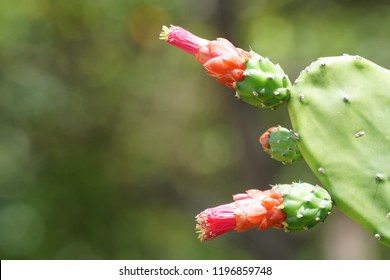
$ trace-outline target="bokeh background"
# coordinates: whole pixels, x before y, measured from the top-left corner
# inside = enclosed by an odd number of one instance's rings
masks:
[[[279,124],[291,128],[286,107],[275,110],[261,110],[235,100],[233,91],[207,77],[192,57],[157,39],[162,25],[179,25],[205,38],[225,37],[244,49],[252,49],[282,66],[293,82],[300,71],[319,57],[347,54],[358,54],[390,69],[390,1],[318,0],[242,0],[90,0],[1,0],[0,5],[0,258],[5,259],[390,259],[390,250],[379,244],[357,225],[335,210],[325,223],[309,231],[289,234],[279,230],[232,232],[208,242],[199,242],[195,233],[194,216],[204,209],[231,201],[231,195],[252,188],[266,189],[271,184],[303,180],[314,184],[318,182],[304,162],[286,167],[270,159],[261,149],[257,139],[267,128]]]

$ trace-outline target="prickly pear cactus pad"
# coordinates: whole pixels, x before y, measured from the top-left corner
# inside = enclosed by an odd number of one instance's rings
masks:
[[[345,56],[321,58],[314,62],[301,73],[292,88],[291,96],[288,105],[289,112],[294,130],[299,136],[298,146],[304,158],[323,185],[330,193],[336,207],[364,227],[377,239],[384,244],[390,246],[390,71],[379,66],[361,57],[345,55]]]

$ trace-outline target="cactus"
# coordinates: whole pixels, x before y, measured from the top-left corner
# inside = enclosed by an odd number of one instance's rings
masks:
[[[290,90],[291,84],[288,78],[279,65],[273,64],[269,59],[265,58],[254,52],[247,52],[239,48],[234,47],[230,42],[225,39],[221,38],[211,41],[200,38],[180,27],[172,26],[169,28],[163,25],[163,29],[160,35],[161,39],[195,56],[198,62],[202,64],[206,70],[208,75],[217,79],[217,81],[225,84],[236,91],[236,97],[252,105],[259,107],[274,108],[288,101],[290,94]]]
[[[332,201],[328,192],[323,188],[319,186],[314,186],[307,183],[303,183],[297,183],[277,185],[272,188],[282,193],[283,197],[282,211],[286,214],[286,218],[284,222],[284,227],[286,231],[292,231],[307,230],[324,221],[326,217],[330,214],[332,207]]]
[[[252,51],[246,52],[231,45],[222,52],[211,46],[213,41],[198,38],[193,40],[191,51],[174,40],[178,37],[168,29],[164,29],[161,37],[176,46],[198,57],[205,46],[209,46],[208,58],[212,57],[214,69],[225,69],[223,73],[210,75],[235,90],[240,99],[252,105],[259,107],[275,108],[286,103],[294,131],[274,126],[259,138],[264,150],[274,158],[285,163],[291,163],[302,156],[331,197],[336,207],[367,230],[382,244],[390,246],[390,152],[390,127],[387,122],[390,115],[390,71],[379,66],[362,57],[349,55],[321,58],[314,62],[303,71],[292,85],[281,68]],[[310,203],[292,202],[293,198],[300,202],[304,193],[286,185],[278,185],[273,190],[285,193],[283,206],[286,219],[283,223],[283,227],[288,230],[309,228],[315,224],[312,220],[323,220],[328,212],[306,208]],[[305,219],[299,219],[301,211],[309,213],[304,215]],[[191,41],[191,35],[186,35],[184,42]],[[233,62],[228,62],[228,57],[234,57]],[[310,222],[303,222],[310,215]],[[297,208],[296,204],[305,209]]]
[[[265,133],[260,136],[259,140],[265,152],[269,154],[273,159],[280,161],[285,164],[288,163],[292,163],[301,159],[302,157],[299,149],[297,144],[298,136],[295,132],[283,127],[279,126],[269,128]]]
[[[245,70],[243,73],[243,80],[235,83],[236,93],[236,97],[254,106],[268,108],[275,108],[288,101],[290,94],[290,89],[291,85],[290,81],[279,65],[272,63],[268,58],[264,58],[253,51],[250,54],[250,58],[245,65]]]
[[[306,230],[325,220],[332,208],[332,201],[327,191],[319,186],[315,186],[305,183],[294,183],[290,184],[276,185],[271,189],[263,191],[253,189],[249,190],[244,194],[237,194],[232,197],[235,202],[207,209],[196,216],[198,238],[202,241],[209,240],[229,231],[234,230],[241,232],[256,227],[260,230],[264,230],[271,227],[276,228],[284,228],[286,232],[295,231]]]
[[[377,239],[390,246],[390,127],[388,123],[390,115],[390,71],[358,56],[345,56],[320,58],[303,71],[294,84],[288,108],[294,129],[299,136],[298,146],[305,160],[332,197],[336,206],[343,212],[364,227]]]

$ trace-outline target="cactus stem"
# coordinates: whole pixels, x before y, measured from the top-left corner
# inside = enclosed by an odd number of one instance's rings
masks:
[[[381,235],[378,233],[377,233],[374,235],[375,239],[380,240],[381,239]]]
[[[256,97],[259,95],[256,91],[253,91],[252,94]]]
[[[360,131],[356,133],[355,136],[357,138],[361,137],[365,135],[365,131]]]
[[[319,167],[321,168],[318,168],[318,172],[321,174],[324,174],[325,173],[325,169],[323,167]]]

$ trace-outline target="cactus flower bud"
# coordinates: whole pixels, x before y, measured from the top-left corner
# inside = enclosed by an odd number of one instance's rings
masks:
[[[257,227],[260,231],[269,228],[283,228],[287,231],[293,231],[306,230],[325,220],[332,208],[332,202],[330,197],[326,190],[318,186],[314,186],[306,183],[294,183],[292,184],[276,185],[271,189],[263,191],[254,189],[233,196],[234,202],[211,208],[205,210],[196,216],[198,238],[202,241],[212,239],[224,233],[234,230],[241,232]]]
[[[279,126],[269,128],[265,133],[260,136],[259,140],[265,152],[269,154],[273,159],[280,161],[285,164],[293,163],[303,158],[298,147],[297,142],[299,138],[297,134],[293,131],[283,127]]]
[[[279,207],[283,201],[281,192],[273,190],[260,191],[260,190],[251,189],[244,193],[233,195],[233,203],[223,205],[207,209],[196,216],[197,225],[196,228],[200,240],[210,240],[226,232],[233,230],[240,232],[256,227],[260,230],[263,230],[270,227],[283,228],[282,222],[285,220],[285,215]]]
[[[248,60],[250,56],[250,53],[236,47],[226,39],[220,38],[210,41],[199,37],[180,27],[174,26],[169,27],[164,26],[163,30],[160,34],[160,39],[164,40],[170,44],[187,52],[195,56],[198,62],[202,64],[206,70],[208,75],[217,79],[217,81],[225,84],[230,88],[235,89],[235,82],[243,80],[244,76],[245,64]]]

